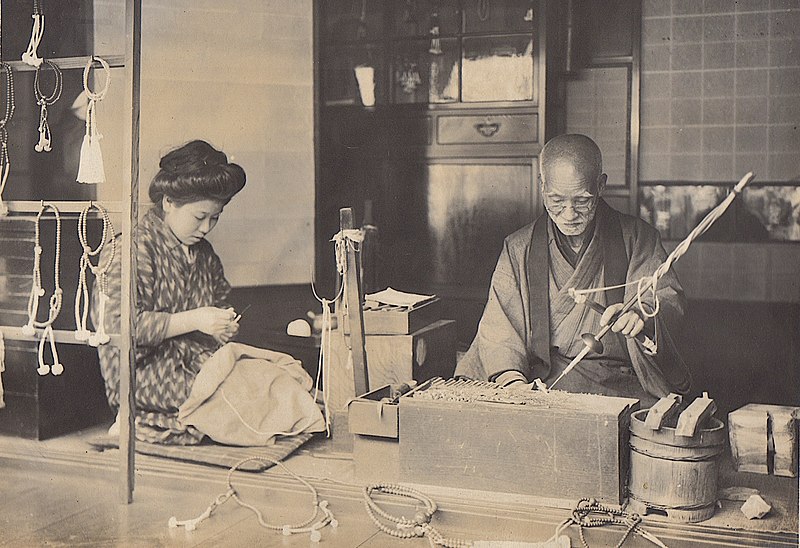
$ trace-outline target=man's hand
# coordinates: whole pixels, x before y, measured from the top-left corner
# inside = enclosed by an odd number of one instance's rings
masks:
[[[616,333],[620,333],[629,338],[634,338],[641,332],[644,327],[644,321],[635,310],[629,310],[620,316],[612,325],[611,330]],[[623,307],[623,303],[618,303],[608,306],[600,320],[601,326],[608,325],[612,317],[620,311]]]

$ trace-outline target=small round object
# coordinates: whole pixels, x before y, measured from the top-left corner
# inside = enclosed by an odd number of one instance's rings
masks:
[[[282,528],[282,532],[283,536],[289,536],[292,534],[291,527],[288,525],[284,525]]]
[[[176,528],[178,527],[177,520],[175,516],[173,516],[169,518],[168,523],[168,527],[171,528]]]
[[[330,524],[331,527],[335,529],[336,528],[338,528],[339,523],[337,519],[331,519]]]
[[[321,538],[321,534],[318,529],[313,529],[310,534],[310,538],[311,542],[315,542],[316,543],[320,542]]]
[[[430,520],[430,516],[429,516],[423,512],[417,512],[414,519],[415,523],[419,524],[428,523]]]
[[[414,527],[414,534],[418,537],[423,537],[425,534],[425,528],[419,525],[418,525]]]
[[[53,374],[57,376],[62,374],[64,372],[64,368],[63,364],[59,363],[55,363],[54,365],[53,363],[51,370]]]
[[[50,367],[46,364],[37,368],[37,372],[40,376],[44,376],[48,374],[50,371]]]

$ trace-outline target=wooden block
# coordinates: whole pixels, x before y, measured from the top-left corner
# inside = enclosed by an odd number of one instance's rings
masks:
[[[676,415],[679,409],[682,401],[682,396],[672,393],[662,398],[648,411],[645,421],[645,426],[653,430],[658,430]]]
[[[798,477],[798,452],[797,417],[800,412],[800,407],[783,406],[764,404],[749,404],[729,414],[729,430],[732,453],[740,471],[756,472],[764,474],[773,473],[780,476]]]
[[[709,399],[705,394],[703,397],[696,398],[679,416],[675,432],[677,436],[688,437],[694,437],[707,418],[711,417],[716,410],[716,405],[713,399]]]
[[[768,436],[767,432],[768,414],[765,410],[747,409],[751,406],[747,406],[728,414],[728,420],[729,436],[732,455],[737,467],[738,471],[768,474],[767,455],[767,446]]]
[[[354,434],[358,434],[397,439],[398,435],[398,403],[388,403],[381,400],[389,400],[391,392],[390,387],[387,385],[350,401],[348,408],[348,415],[349,431]]]
[[[742,513],[749,519],[761,519],[773,508],[759,495],[756,494],[749,497],[742,506],[741,509]]]
[[[412,309],[383,307],[376,309],[365,308],[364,312],[365,334],[408,334],[413,333],[441,319],[441,302],[438,298]]]
[[[575,406],[561,405],[533,407],[493,402],[455,402],[408,397],[401,398],[399,407],[400,435],[400,481],[449,487],[523,494],[566,500],[594,497],[605,502],[620,504],[625,497],[625,485],[628,473],[629,453],[627,445],[629,415],[638,405],[638,400],[574,394],[586,404]]]

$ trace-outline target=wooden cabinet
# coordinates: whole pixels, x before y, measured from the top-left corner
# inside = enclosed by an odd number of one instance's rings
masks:
[[[443,297],[447,317],[457,319],[461,346],[470,343],[487,296],[489,281],[505,236],[533,220],[540,210],[537,188],[537,158],[545,136],[544,117],[544,19],[547,11],[544,2],[525,0],[474,2],[453,0],[393,2],[365,0],[324,2],[317,6],[318,103],[316,225],[316,280],[328,291],[333,291],[335,270],[331,236],[338,231],[338,209],[350,205],[360,222],[367,199],[373,203],[373,220],[379,231],[378,289],[389,286],[408,291],[436,293]]]

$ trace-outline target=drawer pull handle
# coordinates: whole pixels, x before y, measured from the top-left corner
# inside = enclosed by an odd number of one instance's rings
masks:
[[[474,126],[477,131],[485,138],[489,138],[495,135],[499,131],[500,127],[500,123],[496,123],[482,122],[484,123],[479,123]]]

